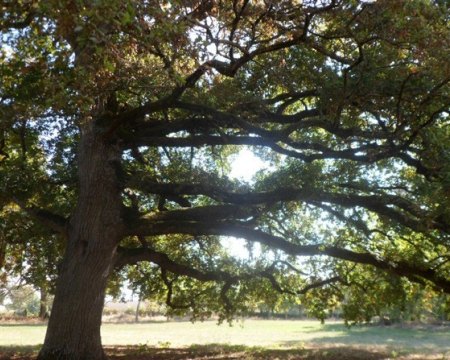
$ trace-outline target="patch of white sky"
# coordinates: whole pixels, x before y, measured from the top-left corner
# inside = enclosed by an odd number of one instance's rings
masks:
[[[257,156],[248,148],[243,148],[235,157],[231,164],[231,170],[229,177],[250,183],[250,185],[254,183],[254,177],[258,171],[262,170],[273,171],[274,169],[269,162],[264,161]],[[244,239],[232,237],[222,237],[222,245],[233,257],[241,260],[250,258],[249,248],[246,245],[246,240]],[[260,253],[259,244],[255,244],[252,247],[252,253],[256,256]]]
[[[265,162],[258,157],[252,152],[248,149],[243,148],[237,155],[231,165],[231,171],[228,177],[234,178],[248,182],[252,182],[253,178],[257,172],[263,169],[271,169],[271,165],[267,162]]]

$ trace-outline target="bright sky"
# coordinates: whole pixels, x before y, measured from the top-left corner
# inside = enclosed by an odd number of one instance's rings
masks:
[[[232,178],[242,179],[246,181],[250,181],[257,171],[258,171],[265,167],[269,167],[269,165],[264,163],[263,161],[254,155],[251,151],[247,149],[243,149],[237,156],[232,165],[232,170],[229,176]]]
[[[261,169],[270,167],[269,163],[266,163],[256,156],[248,149],[242,149],[240,152],[232,163],[232,169],[229,175],[231,178],[235,178],[246,181],[251,183],[253,176]],[[239,258],[248,258],[249,254],[245,246],[245,240],[232,237],[223,237],[222,244],[224,248],[228,249],[232,256]],[[254,253],[258,255],[258,244],[255,244]]]

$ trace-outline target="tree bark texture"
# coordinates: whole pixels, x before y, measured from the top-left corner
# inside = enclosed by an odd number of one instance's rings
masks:
[[[37,360],[59,359],[64,360],[96,360],[105,359],[100,336],[101,319],[108,279],[113,269],[117,245],[122,236],[121,202],[119,181],[117,179],[117,162],[121,160],[118,145],[110,141],[106,142],[101,136],[101,132],[88,122],[83,128],[79,151],[79,177],[80,183],[78,204],[74,214],[71,218],[68,231],[68,243],[64,258],[61,264],[54,303],[43,347]]]

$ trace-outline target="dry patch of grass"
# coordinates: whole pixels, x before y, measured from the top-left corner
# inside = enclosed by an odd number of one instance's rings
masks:
[[[2,315],[4,316],[0,316],[0,325],[6,325],[10,324],[15,325],[45,325],[49,322],[47,320],[43,320],[41,317],[35,316],[30,316],[24,317],[13,315]]]

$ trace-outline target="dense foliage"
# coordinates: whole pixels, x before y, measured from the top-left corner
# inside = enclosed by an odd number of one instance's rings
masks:
[[[192,311],[196,319],[218,312],[223,320],[252,309],[260,300],[272,307],[287,300],[304,302],[316,316],[323,318],[327,310],[343,304],[348,320],[363,321],[377,314],[376,308],[412,298],[419,287],[431,294],[450,294],[450,155],[449,151],[450,63],[449,11],[446,2],[415,0],[207,1],[25,0],[2,3],[0,26],[2,33],[0,108],[0,198],[2,207],[0,255],[1,266],[10,272],[19,262],[32,280],[56,278],[56,265],[66,248],[55,301],[63,298],[62,284],[72,279],[74,292],[88,294],[77,268],[109,278],[109,291],[115,295],[126,277],[144,296],[164,299],[171,308]],[[229,177],[233,161],[244,147],[268,164],[250,182]],[[104,261],[105,268],[90,267]],[[54,309],[59,315],[63,306]]]

